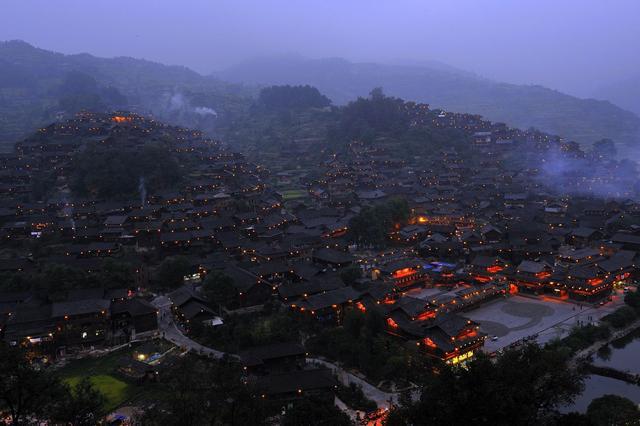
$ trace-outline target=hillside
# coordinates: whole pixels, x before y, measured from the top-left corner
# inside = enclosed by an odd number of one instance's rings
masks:
[[[638,72],[634,75],[629,77],[598,88],[593,94],[593,96],[599,99],[606,99],[621,107],[640,115],[640,72]]]
[[[215,74],[218,78],[236,83],[265,85],[280,84],[309,84],[316,87],[338,104],[343,104],[359,96],[365,96],[373,87],[382,87],[387,94],[432,105],[451,111],[477,113],[491,120],[503,122],[519,128],[534,127],[584,143],[589,143],[604,138],[610,138],[625,144],[633,144],[639,140],[640,130],[640,118],[634,114],[605,101],[577,98],[539,86],[527,86],[499,83],[448,67],[416,66],[399,66],[364,63],[351,63],[342,59],[324,59],[314,60],[288,56],[273,58],[263,58],[241,64]]]
[[[109,59],[95,57],[89,54],[65,55],[40,49],[21,41],[0,42],[0,144],[9,145],[41,125],[74,113],[77,109],[104,110],[123,108],[145,113],[151,113],[167,121],[212,131],[218,122],[236,109],[244,107],[246,97],[250,95],[246,90],[210,77],[203,76],[185,67],[165,65],[144,60],[122,57]]]

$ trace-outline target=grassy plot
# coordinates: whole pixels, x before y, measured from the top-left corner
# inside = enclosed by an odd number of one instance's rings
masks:
[[[294,190],[284,190],[279,192],[282,194],[283,200],[287,201],[288,200],[298,199],[303,198],[307,198],[309,194],[306,190],[301,189],[298,189]]]
[[[112,411],[128,399],[131,386],[123,381],[110,375],[101,374],[90,376],[90,380],[94,387],[104,395],[106,400],[104,409],[107,411]],[[73,387],[84,377],[82,376],[73,376],[63,379],[66,383]]]
[[[137,384],[120,376],[116,371],[122,358],[132,357],[137,345],[133,344],[132,346],[123,348],[100,357],[88,357],[72,361],[57,371],[60,378],[71,386],[75,386],[83,377],[88,377],[93,385],[104,395],[106,400],[104,409],[108,412],[126,403],[132,403],[145,400],[146,398],[153,399],[155,394],[159,393],[159,385],[154,383]]]

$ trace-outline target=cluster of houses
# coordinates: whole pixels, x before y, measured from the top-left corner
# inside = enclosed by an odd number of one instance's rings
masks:
[[[142,298],[135,297],[128,289],[114,289],[90,288],[70,290],[64,299],[53,302],[32,292],[3,293],[1,303],[3,318],[2,337],[10,345],[22,345],[30,347],[34,354],[47,358],[66,356],[80,348],[111,346],[157,334],[158,326],[156,308]]]
[[[302,165],[295,170],[270,171],[197,132],[165,125],[133,114],[83,114],[74,119],[41,129],[37,135],[17,144],[15,152],[0,157],[0,237],[9,249],[0,260],[0,273],[19,275],[55,262],[87,271],[99,271],[107,259],[126,260],[132,267],[136,287],[114,295],[109,289],[81,299],[71,291],[64,302],[51,302],[31,293],[0,293],[2,334],[6,341],[17,343],[53,340],[58,348],[93,342],[110,342],[152,330],[153,309],[134,293],[156,283],[158,266],[168,255],[188,258],[191,272],[184,277],[185,285],[170,294],[177,319],[186,324],[196,321],[214,325],[227,312],[275,302],[330,326],[339,325],[347,309],[378,310],[385,316],[389,334],[418,343],[426,353],[453,364],[466,361],[482,348],[486,335],[463,312],[494,298],[516,293],[594,304],[606,302],[614,287],[627,285],[635,280],[637,255],[640,248],[640,204],[633,201],[608,201],[586,195],[566,196],[538,180],[539,166],[515,154],[527,146],[534,152],[555,143],[571,156],[580,149],[539,132],[516,130],[466,114],[452,114],[411,104],[412,124],[454,128],[467,133],[468,147],[452,146],[426,156],[400,154],[392,141],[381,139],[368,144],[353,141],[341,155],[327,153],[322,162]],[[169,140],[176,156],[189,159],[186,179],[170,191],[147,192],[142,182],[139,196],[126,200],[81,199],[69,192],[65,176],[72,157],[85,143],[137,145],[154,138]],[[348,235],[350,220],[365,208],[399,197],[405,198],[410,208],[409,220],[388,230],[388,250],[352,245]],[[232,306],[214,306],[197,290],[205,275],[214,271],[229,276],[237,295]],[[57,190],[46,200],[34,200],[34,180],[42,169],[55,170]],[[428,297],[414,297],[413,288],[434,288]],[[35,241],[49,248],[35,253],[28,248]],[[355,270],[359,272],[357,279],[344,278]],[[283,376],[283,388],[293,382]],[[287,161],[291,153],[283,153],[281,161]]]

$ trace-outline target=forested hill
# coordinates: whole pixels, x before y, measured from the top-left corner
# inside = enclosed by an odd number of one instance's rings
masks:
[[[607,99],[622,107],[639,115],[640,115],[640,71],[637,71],[635,74],[624,79],[599,87],[593,94],[593,96],[599,99]]]
[[[589,99],[581,99],[539,86],[530,86],[499,83],[451,68],[430,66],[398,66],[349,62],[341,59],[325,59],[313,60],[296,57],[279,57],[275,58],[264,58],[245,63],[215,74],[219,78],[231,82],[263,85],[284,84],[309,84],[316,87],[336,104],[343,104],[360,96],[366,96],[372,88],[381,87],[390,95],[425,103],[451,111],[480,114],[493,121],[504,122],[512,126],[522,128],[534,127],[549,133],[558,134],[585,144],[604,138],[611,138],[622,144],[634,144],[640,141],[640,117],[608,102]]]
[[[162,119],[182,125],[210,130],[227,115],[247,104],[247,98],[254,94],[237,86],[225,83],[211,77],[205,77],[183,66],[169,66],[144,60],[122,57],[109,59],[96,57],[88,54],[65,55],[40,49],[21,41],[0,42],[0,144],[9,147],[20,138],[32,132],[39,126],[60,118],[68,117],[81,109],[101,111],[125,108],[145,113],[152,113]]]

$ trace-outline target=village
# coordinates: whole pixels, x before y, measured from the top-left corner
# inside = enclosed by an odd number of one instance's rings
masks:
[[[357,316],[380,319],[385,351],[408,358],[415,355],[461,368],[481,352],[495,356],[507,348],[532,340],[542,344],[567,336],[575,327],[595,323],[624,305],[624,294],[635,291],[640,243],[640,203],[632,201],[637,189],[606,167],[608,159],[590,158],[575,144],[541,132],[518,130],[471,115],[432,110],[427,105],[406,103],[412,127],[428,126],[463,132],[469,145],[443,148],[429,154],[400,152],[384,137],[369,143],[353,141],[339,151],[319,147],[314,140],[295,141],[266,165],[196,131],[168,125],[127,111],[110,114],[80,113],[73,119],[42,128],[33,136],[17,143],[13,153],[0,156],[0,237],[3,243],[0,271],[6,284],[0,291],[0,335],[7,344],[26,348],[34,362],[52,368],[126,346],[135,348],[113,368],[123,380],[155,380],[159,370],[171,367],[172,359],[190,351],[216,359],[231,356],[264,397],[285,406],[308,392],[333,400],[339,386],[357,385],[374,406],[365,411],[346,402],[344,409],[355,417],[389,408],[411,381],[395,370],[373,378],[357,363],[342,359],[320,343],[336,329],[351,327]],[[152,176],[141,176],[129,199],[74,192],[69,172],[73,157],[90,145],[102,149],[135,152],[148,141],[159,141],[177,160],[182,175],[179,188],[154,190]],[[562,187],[550,187],[541,164],[550,148],[569,158],[587,158],[598,172],[597,177],[574,174],[563,177]],[[284,317],[292,330],[266,332],[262,339],[228,340],[226,330]],[[608,199],[575,190],[615,187],[627,191]],[[33,276],[57,277],[46,291]],[[40,182],[43,170],[54,176]]]

